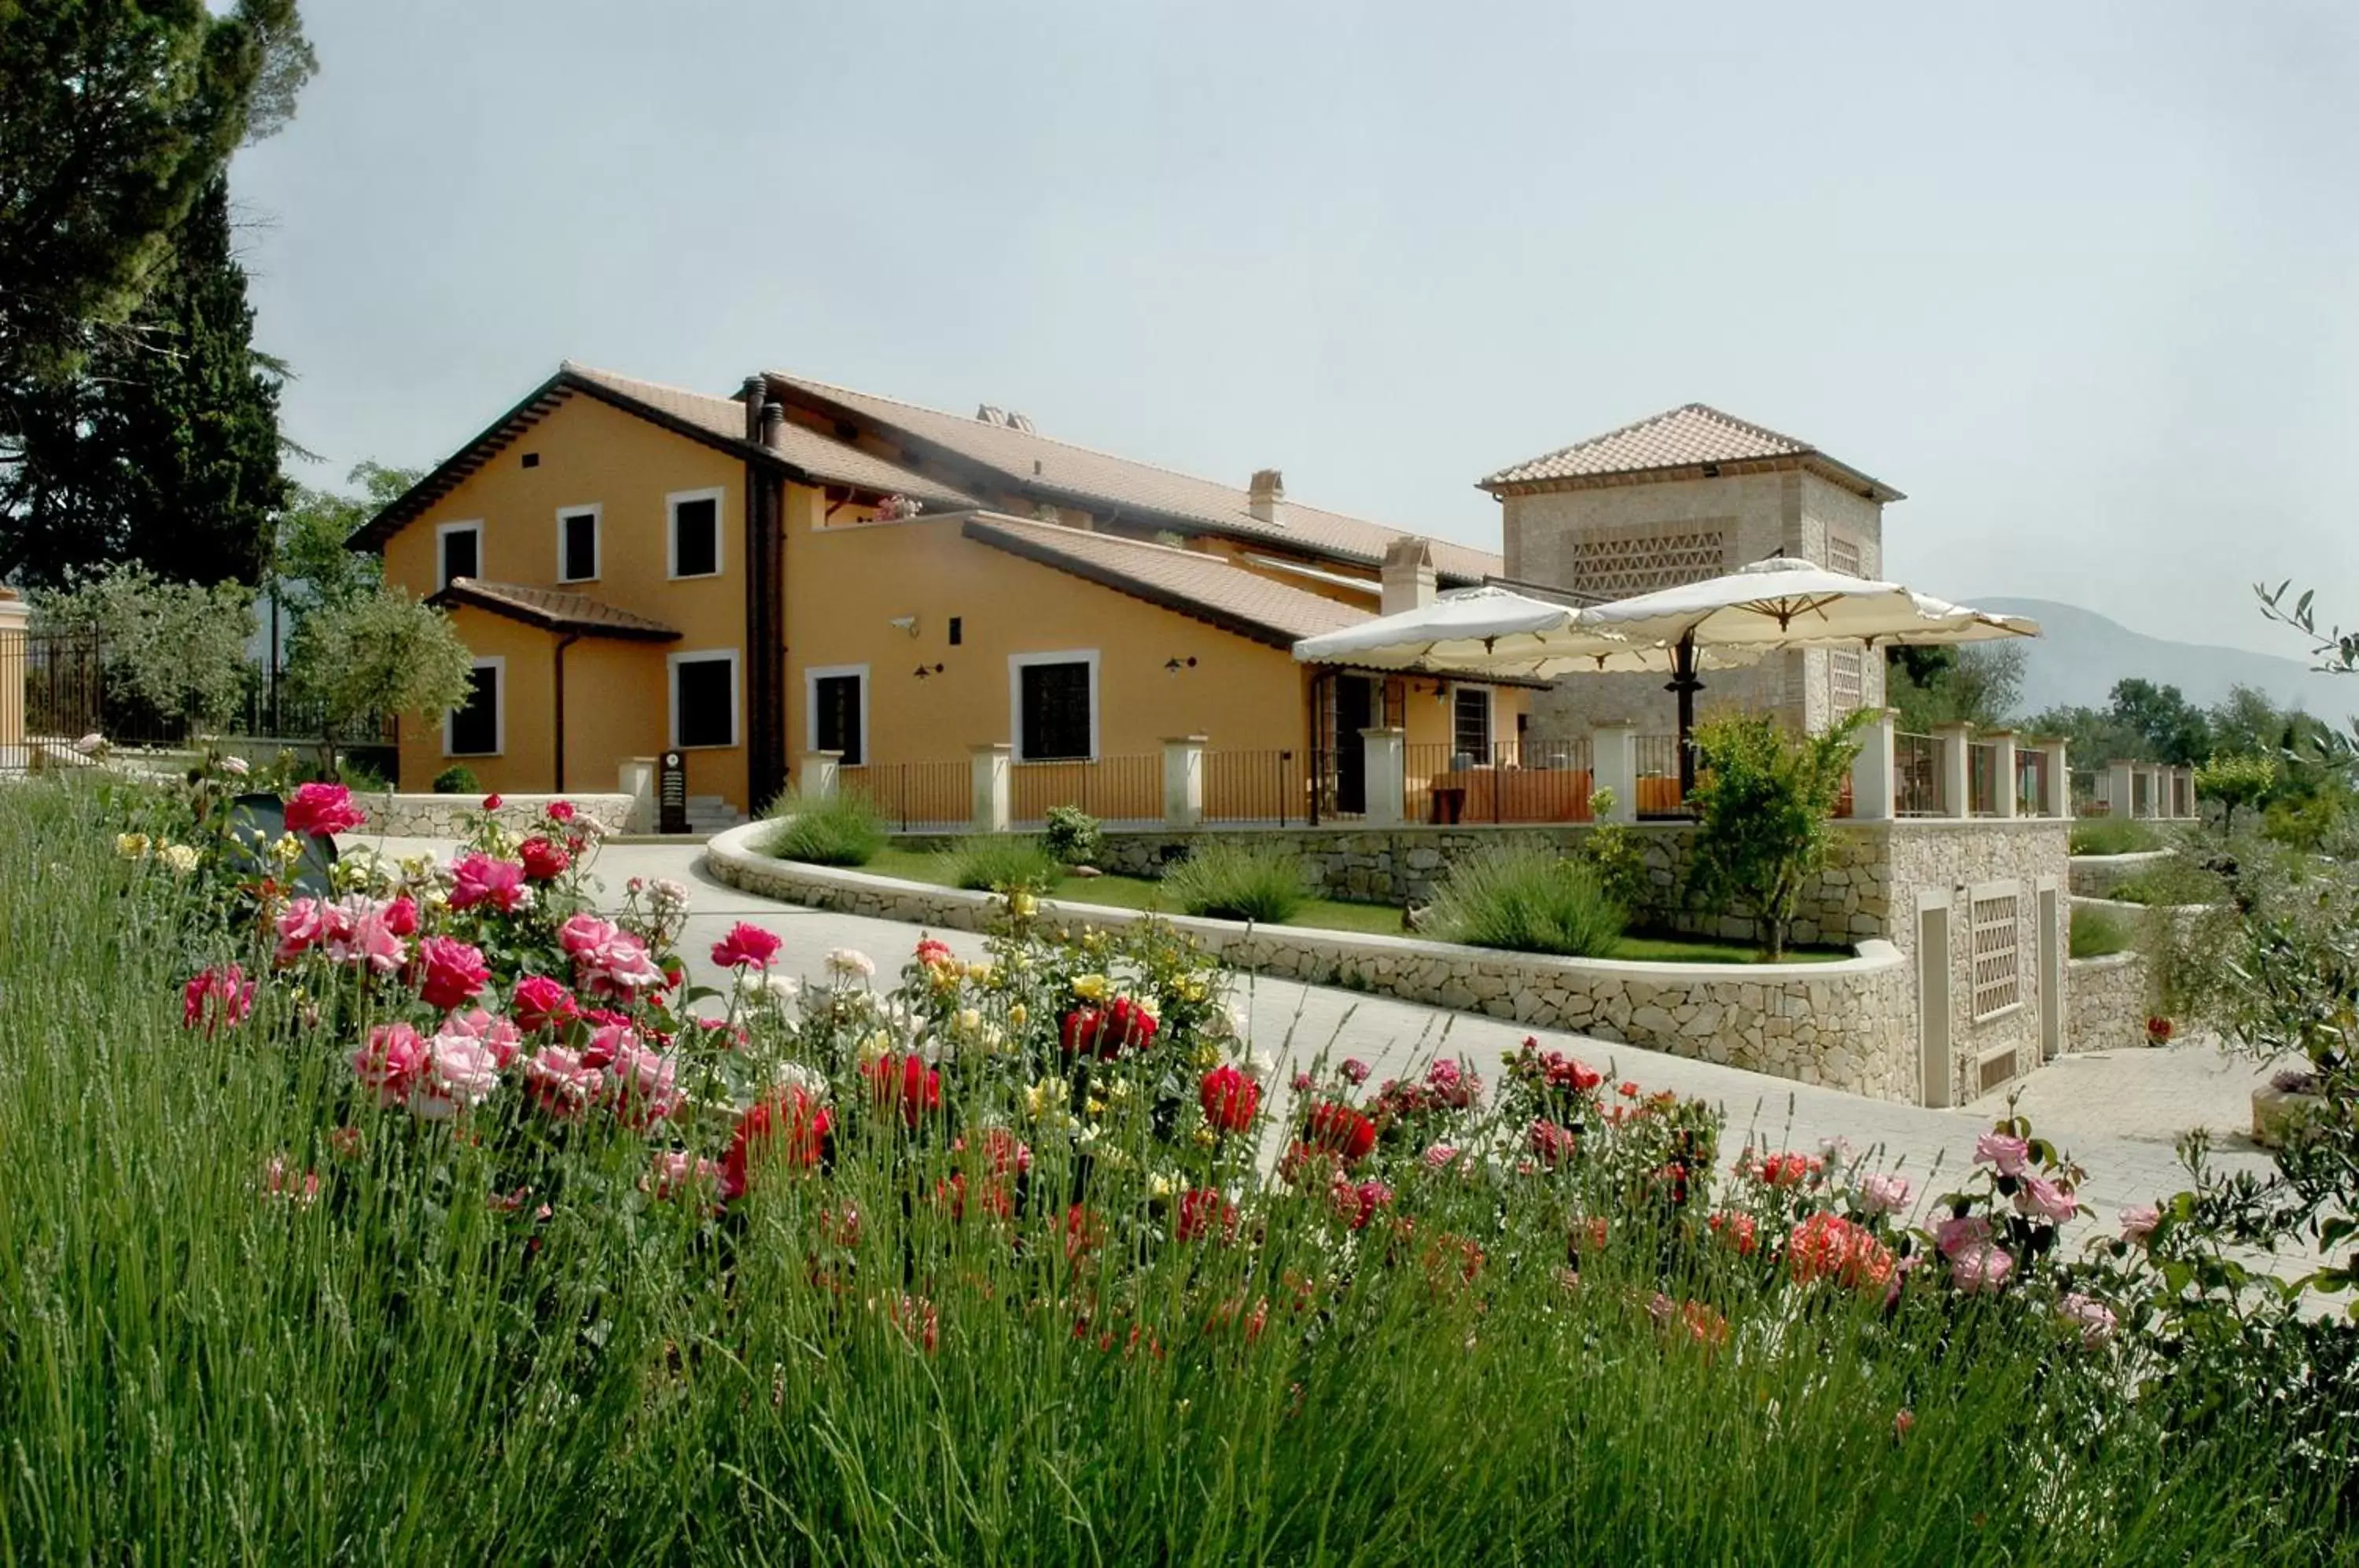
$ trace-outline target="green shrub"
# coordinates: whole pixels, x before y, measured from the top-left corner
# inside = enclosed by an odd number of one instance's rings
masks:
[[[2216,755],[2194,769],[2194,786],[2198,799],[2215,800],[2223,805],[2223,824],[2232,829],[2237,809],[2257,807],[2278,781],[2279,770],[2276,759],[2259,753],[2224,753]]]
[[[1856,713],[1821,735],[1797,735],[1765,714],[1734,714],[1702,725],[1694,732],[1698,776],[1690,799],[1698,824],[1690,850],[1689,896],[1704,907],[1742,909],[1754,917],[1766,955],[1778,959],[1802,889],[1823,864],[1832,839],[1832,814],[1858,749],[1864,714]]]
[[[2092,958],[2125,952],[2133,945],[2133,934],[2129,922],[2116,911],[2085,906],[2075,906],[2071,912],[2069,948],[2072,958]]]
[[[1481,847],[1454,863],[1440,886],[1419,930],[1445,941],[1510,951],[1571,956],[1600,956],[1609,952],[1622,935],[1626,917],[1624,908],[1608,893],[1599,870],[1586,860],[1561,856],[1541,844],[1501,844]]]
[[[2149,823],[2127,817],[2099,816],[2077,819],[2070,830],[2069,853],[2079,855],[2106,855],[2148,852],[2163,847],[2160,835]]]
[[[2116,901],[2151,906],[2177,906],[2203,905],[2217,902],[2225,896],[2225,888],[2220,877],[2174,855],[2114,887],[2106,896]]]
[[[944,853],[945,872],[951,884],[962,889],[999,892],[1026,891],[1040,893],[1051,890],[1063,876],[1063,865],[1036,840],[1027,837],[990,835],[961,839]]]
[[[1298,912],[1308,898],[1304,868],[1297,857],[1259,845],[1215,840],[1199,846],[1190,856],[1166,868],[1161,880],[1171,897],[1188,914],[1280,924]]]
[[[1069,866],[1093,863],[1103,848],[1103,830],[1100,821],[1077,806],[1064,805],[1052,808],[1047,812],[1040,842],[1048,853]]]
[[[827,866],[855,866],[866,864],[887,842],[888,831],[886,817],[865,795],[851,790],[841,790],[822,800],[810,800],[790,793],[773,807],[770,816],[779,820],[777,829],[766,841],[766,852],[779,858]]]
[[[480,786],[476,776],[465,765],[454,765],[444,769],[435,777],[431,783],[432,791],[439,794],[472,794],[479,791]]]

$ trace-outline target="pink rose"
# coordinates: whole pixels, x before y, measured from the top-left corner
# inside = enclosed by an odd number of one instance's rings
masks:
[[[583,985],[598,994],[626,996],[635,991],[664,984],[667,976],[655,965],[642,940],[593,915],[581,914],[569,919],[559,931],[560,944],[575,960]]]
[[[2002,1249],[1986,1244],[1975,1244],[1949,1256],[1952,1282],[1966,1293],[1995,1293],[2004,1286],[2014,1268],[2013,1258]]]
[[[621,1055],[639,1049],[638,1036],[629,1022],[611,1016],[602,1016],[593,1028],[582,1053],[583,1060],[592,1066],[603,1068],[612,1065]]]
[[[2002,1177],[2018,1177],[2024,1172],[2030,1149],[2026,1139],[1993,1131],[1979,1136],[1974,1149],[1973,1163],[1993,1165]]]
[[[2059,1313],[2069,1322],[2078,1326],[2084,1345],[2090,1348],[2096,1348],[2110,1340],[2119,1323],[2115,1313],[2103,1303],[2084,1294],[2073,1292],[2063,1296],[2059,1303]]]
[[[1439,1171],[1445,1169],[1457,1160],[1460,1152],[1456,1148],[1444,1144],[1437,1143],[1425,1149],[1421,1157],[1422,1162],[1429,1170]]]
[[[471,1035],[446,1030],[427,1040],[427,1061],[412,1085],[409,1102],[412,1112],[425,1120],[450,1119],[460,1111],[483,1104],[498,1083],[498,1066],[491,1047]]]
[[[678,1063],[673,1056],[636,1047],[627,1047],[617,1053],[608,1073],[616,1088],[615,1107],[617,1117],[631,1127],[645,1127],[676,1114],[683,1103],[676,1083]]]
[[[778,937],[749,923],[738,922],[712,949],[712,961],[719,967],[745,969],[766,969],[782,944]]]
[[[288,832],[309,836],[327,836],[357,829],[366,822],[365,814],[351,804],[349,789],[341,784],[313,783],[303,784],[285,804],[284,820]]]
[[[376,1091],[380,1105],[388,1107],[407,1099],[428,1058],[428,1044],[416,1029],[404,1022],[374,1027],[365,1043],[355,1051],[351,1061],[360,1083]]]
[[[506,1018],[491,1014],[478,1006],[463,1013],[454,1012],[444,1023],[443,1031],[468,1035],[481,1041],[494,1055],[496,1067],[504,1071],[516,1057],[520,1045],[521,1032],[516,1023]]]
[[[1372,1068],[1364,1062],[1356,1058],[1345,1058],[1340,1068],[1341,1075],[1348,1082],[1355,1085],[1363,1083],[1372,1075]]]
[[[2139,1204],[2124,1208],[2120,1213],[2119,1219],[2122,1236],[2126,1241],[2142,1244],[2146,1242],[2158,1225],[2161,1217],[2158,1206],[2153,1204]]]
[[[2040,1217],[2060,1224],[2071,1219],[2079,1211],[2079,1204],[2069,1189],[2037,1174],[2030,1174],[2024,1177],[2013,1199],[2015,1208],[2025,1216]]]
[[[527,1031],[535,1033],[565,1028],[579,1017],[578,1004],[571,992],[560,982],[545,975],[531,975],[519,980],[514,990],[511,1006],[517,1024]]]
[[[454,1009],[474,997],[489,979],[489,972],[480,949],[449,937],[429,937],[419,942],[420,995],[428,1005],[445,1011]]]
[[[1860,1207],[1868,1214],[1887,1214],[1906,1210],[1912,1193],[1912,1186],[1908,1180],[1897,1174],[1880,1174],[1869,1175],[1860,1184],[1858,1197]]]
[[[451,866],[453,883],[449,900],[452,909],[463,909],[485,903],[504,914],[529,902],[530,893],[526,885],[525,867],[520,864],[495,859],[479,853],[459,858]]]
[[[387,917],[388,907],[363,895],[348,895],[323,913],[326,929],[321,942],[321,950],[332,962],[364,968],[377,975],[390,975],[400,969],[409,954],[408,945],[391,928]]]
[[[598,1100],[604,1085],[605,1076],[600,1069],[586,1063],[582,1053],[559,1046],[546,1046],[525,1062],[524,1077],[527,1089],[536,1104],[550,1116],[561,1119],[576,1118]]]
[[[292,899],[277,919],[275,929],[278,941],[275,960],[281,966],[290,964],[313,946],[326,940],[336,924],[332,905],[310,897]]]
[[[233,963],[223,967],[206,969],[189,980],[184,989],[184,1028],[194,1029],[201,1026],[209,1036],[224,1025],[235,1026],[251,1014],[256,984],[245,976],[241,967]]]
[[[386,929],[397,936],[408,937],[415,934],[419,927],[419,911],[415,901],[406,894],[396,898],[384,906],[383,917]]]
[[[1953,1258],[1969,1249],[1987,1245],[1992,1233],[1989,1220],[1980,1214],[1946,1218],[1936,1225],[1933,1233],[1936,1247],[1945,1258]]]
[[[653,1156],[649,1173],[640,1184],[658,1201],[668,1201],[690,1192],[706,1195],[717,1192],[723,1173],[722,1163],[684,1151],[659,1151]]]

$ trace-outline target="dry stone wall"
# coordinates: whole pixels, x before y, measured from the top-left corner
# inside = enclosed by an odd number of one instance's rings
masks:
[[[2070,883],[2071,894],[2085,898],[2105,898],[2119,887],[2156,869],[2174,857],[2169,850],[2108,855],[2072,855],[2070,861]]]
[[[1913,993],[1898,951],[1881,940],[1864,942],[1855,958],[1824,964],[1778,966],[1629,963],[1513,954],[1417,940],[1166,917],[1233,965],[1310,983],[1342,985],[1723,1063],[1886,1099],[1912,1100],[1918,1084],[1912,1030]],[[866,874],[780,861],[752,849],[763,823],[719,834],[707,846],[706,865],[720,880],[747,892],[857,915],[948,929],[979,930],[994,918],[996,901],[988,895],[927,887]],[[1148,917],[1136,911],[1046,900],[1047,914],[1112,930]]]
[[[367,822],[358,836],[455,837],[464,831],[480,810],[484,797],[477,794],[387,793],[354,794],[353,802],[367,814]],[[496,818],[503,826],[521,832],[550,803],[561,800],[571,802],[580,815],[589,818],[609,833],[624,832],[634,803],[631,795],[608,793],[504,794]]]
[[[2069,961],[2070,1022],[2066,1049],[2072,1051],[2106,1050],[2147,1044],[2145,1020],[2149,1017],[2153,983],[2150,968],[2143,956],[2134,952]]]

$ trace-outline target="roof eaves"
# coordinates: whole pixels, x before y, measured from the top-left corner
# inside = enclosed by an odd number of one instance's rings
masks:
[[[676,629],[651,623],[638,625],[593,621],[559,615],[542,607],[523,604],[479,586],[471,580],[459,579],[427,598],[425,604],[438,607],[460,604],[544,630],[572,633],[625,640],[658,642],[679,640],[683,634]]]
[[[970,517],[962,525],[962,536],[1003,551],[1187,616],[1265,645],[1290,649],[1298,637],[1288,631],[1140,580],[1106,566],[1050,549],[981,517]]]

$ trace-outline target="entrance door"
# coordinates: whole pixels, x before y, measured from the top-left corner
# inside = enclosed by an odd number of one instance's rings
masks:
[[[1951,1102],[1951,909],[1945,897],[1940,902],[1921,904],[1917,917],[1918,1021],[1922,1068],[1922,1104],[1933,1107],[1947,1107]]]
[[[1339,814],[1364,815],[1367,809],[1365,744],[1360,732],[1377,724],[1375,705],[1375,683],[1367,678],[1345,675],[1336,678],[1334,716],[1335,725],[1334,746],[1336,786],[1336,809]]]

